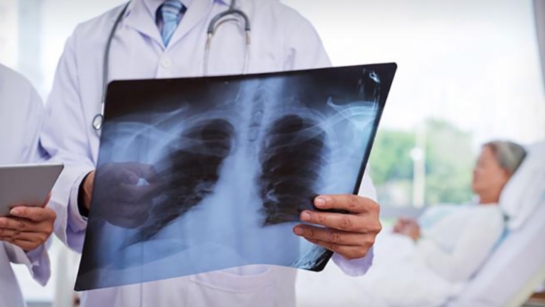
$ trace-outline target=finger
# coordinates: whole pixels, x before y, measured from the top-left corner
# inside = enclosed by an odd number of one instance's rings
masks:
[[[412,219],[407,223],[411,226],[414,227],[419,227],[419,225],[417,221]]]
[[[9,238],[13,240],[23,240],[37,242],[45,242],[49,236],[49,234],[47,233],[33,232],[22,232],[14,230],[0,229],[0,238]]]
[[[149,217],[152,203],[132,203],[116,202],[111,205],[115,210],[115,214],[112,214],[112,212],[104,211],[99,212],[102,218],[111,224],[124,228],[132,229],[137,227],[145,223]]]
[[[29,221],[38,222],[55,220],[56,216],[55,212],[51,208],[31,207],[27,207],[22,206],[14,208],[10,211],[10,214],[16,217],[31,220]]]
[[[102,165],[96,170],[96,174],[94,172],[90,173],[88,177],[99,186],[112,184],[123,183],[136,184],[139,179],[138,175],[133,171],[131,165],[133,162],[127,163],[106,163]],[[94,178],[96,176],[96,181]]]
[[[123,165],[125,167],[136,175],[139,177],[137,178],[143,178],[150,183],[155,182],[159,179],[158,173],[152,165],[135,162],[129,162]]]
[[[118,189],[119,189],[118,195],[117,199],[124,202],[132,203],[141,201],[147,198],[153,198],[160,194],[162,190],[160,185],[153,184],[145,185],[135,185],[121,184]]]
[[[124,216],[110,216],[106,217],[106,215],[104,218],[107,222],[113,225],[123,228],[129,229],[133,229],[138,227],[144,224],[148,219],[149,215],[147,214],[143,214],[139,215],[135,215],[130,217]]]
[[[346,195],[327,195],[319,196],[315,199],[314,203],[317,208],[326,210],[331,209],[342,210],[346,210],[352,213],[365,213],[370,212],[378,214],[379,208],[377,203],[370,199],[354,195],[344,194]]]
[[[320,228],[312,226],[306,225],[297,225],[294,229],[294,233],[299,236],[309,239],[320,241],[327,242],[339,245],[357,246],[362,244],[364,241],[361,234],[341,231],[336,230],[328,228]]]
[[[372,245],[368,244],[365,244],[361,246],[350,246],[340,245],[328,242],[316,240],[310,240],[306,239],[310,242],[338,254],[349,260],[358,259],[365,257]]]
[[[161,177],[153,166],[149,166],[149,168],[142,173],[141,174],[141,178],[145,178],[148,183],[156,183],[158,184],[163,182],[163,178]]]
[[[135,218],[140,217],[144,215],[149,215],[151,208],[153,204],[151,201],[147,202],[143,201],[141,202],[132,203],[122,202],[115,202],[112,204],[112,208],[116,208],[113,215],[120,216],[125,216],[128,218]],[[106,214],[111,215],[113,214],[107,211]]]
[[[37,249],[42,243],[35,242],[31,241],[17,239],[7,238],[5,241],[11,244],[19,247],[25,251],[31,251]]]
[[[15,218],[0,218],[0,228],[2,229],[6,229],[22,231],[29,229],[29,225],[28,221],[25,221],[21,219]]]
[[[4,239],[7,238],[13,238],[22,232],[19,232],[21,231],[10,229],[6,229],[0,228],[0,238]]]
[[[46,205],[50,202],[52,194],[53,193],[49,192],[44,201],[42,204],[42,208],[48,206]]]
[[[28,219],[19,218],[15,217],[8,218],[0,218],[0,229],[6,229],[13,230],[21,232],[52,232],[53,227],[53,223],[41,222],[35,222]]]
[[[368,222],[369,218],[364,217],[350,214],[337,213],[325,212],[320,212],[306,210],[302,212],[300,217],[302,221],[335,229],[344,231],[359,232],[364,232],[368,231],[367,226],[371,225],[373,221]]]

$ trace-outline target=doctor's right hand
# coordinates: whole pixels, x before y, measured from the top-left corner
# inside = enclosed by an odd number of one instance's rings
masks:
[[[124,228],[135,228],[143,224],[149,216],[150,211],[154,198],[161,194],[163,185],[162,181],[153,167],[150,165],[134,162],[129,162],[125,163],[110,163],[102,165],[97,171],[90,172],[83,182],[80,190],[83,194],[81,198],[85,207],[89,210],[92,202],[100,216],[109,223]]]

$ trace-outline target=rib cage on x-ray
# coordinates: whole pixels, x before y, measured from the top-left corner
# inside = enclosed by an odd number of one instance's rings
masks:
[[[162,175],[167,181],[164,197],[153,207],[150,218],[139,230],[137,235],[131,240],[132,244],[149,240],[155,237],[162,229],[193,208],[214,191],[215,185],[221,175],[222,162],[230,155],[234,154],[233,146],[256,146],[259,150],[246,158],[250,164],[256,161],[259,165],[256,171],[254,184],[260,198],[261,206],[259,212],[262,216],[261,226],[267,226],[298,221],[301,211],[314,209],[313,200],[317,195],[328,160],[332,145],[328,143],[328,133],[333,133],[331,127],[338,121],[351,116],[341,112],[355,112],[328,101],[329,106],[337,109],[338,114],[324,121],[320,114],[306,107],[305,102],[272,96],[268,93],[270,84],[257,84],[247,120],[236,120],[232,115],[234,109],[241,113],[241,105],[232,104],[224,114],[224,118],[216,112],[213,119],[205,119],[197,120],[183,130],[178,138],[174,138],[169,147],[173,149],[160,162],[164,170]],[[361,96],[370,102],[378,100],[380,80],[374,72],[368,72],[363,74],[357,85]],[[281,111],[269,100],[282,98],[284,106]],[[245,138],[239,137],[244,134]]]
[[[348,194],[357,192],[395,70],[395,64],[377,64],[257,75],[149,80],[114,81],[109,85],[95,181],[94,191],[87,233],[76,287],[78,291],[161,280],[250,265],[277,265],[316,271],[322,271],[333,253],[295,235],[292,228],[300,222],[300,211],[314,208],[313,199],[320,194]]]
[[[262,202],[263,226],[298,221],[301,211],[313,209],[312,200],[316,195],[316,186],[327,157],[326,138],[325,132],[315,120],[300,115],[288,114],[274,121],[266,131],[259,154],[260,172],[256,180]],[[165,159],[166,166],[163,177],[167,178],[166,197],[152,209],[150,220],[141,228],[133,243],[151,239],[170,223],[197,205],[208,195],[212,193],[220,175],[220,168],[223,161],[231,152],[236,131],[233,125],[224,119],[214,119],[200,122],[184,131],[179,139],[175,139],[177,149],[170,153]],[[248,140],[252,142],[255,135],[261,133],[254,128],[253,135]],[[186,170],[173,172],[172,170]]]

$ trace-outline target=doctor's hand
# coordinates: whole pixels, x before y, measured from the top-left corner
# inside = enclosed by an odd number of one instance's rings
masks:
[[[361,197],[353,195],[326,195],[318,196],[314,201],[315,206],[319,209],[327,210],[330,209],[346,211],[349,213],[339,213],[312,211],[305,210],[301,214],[301,221],[325,227],[319,227],[303,224],[297,225],[294,229],[295,234],[304,238],[313,243],[321,246],[340,255],[349,260],[361,258],[367,255],[369,249],[373,246],[376,237],[382,228],[379,218],[379,205],[371,199]]]
[[[49,202],[50,194],[41,207],[33,207],[17,206],[10,211],[11,216],[7,217],[0,217],[0,241],[4,241],[17,246],[28,252],[34,250],[46,242],[52,233],[56,216],[55,212],[49,208],[44,207]]]
[[[163,184],[161,179],[158,175],[153,166],[136,162],[129,162],[125,163],[110,163],[102,165],[96,172],[94,171],[87,176],[82,184],[84,206],[89,209],[91,205],[91,197],[96,197],[93,201],[95,208],[94,208],[103,219],[114,225],[125,228],[135,228],[143,224],[147,220],[153,202],[153,198],[157,196],[161,193]],[[96,186],[93,185],[96,180]]]

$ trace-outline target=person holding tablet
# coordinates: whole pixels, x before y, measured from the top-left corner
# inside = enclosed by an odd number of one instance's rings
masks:
[[[23,264],[27,266],[34,279],[42,285],[46,284],[50,276],[50,264],[47,252],[46,243],[52,232],[56,215],[54,211],[45,207],[47,199],[42,206],[32,207],[19,206],[11,210],[9,217],[0,217],[0,307],[21,307],[25,306],[24,300],[13,272],[10,263]],[[31,84],[20,75],[4,66],[0,65],[0,165],[20,164],[40,161],[37,143],[43,115],[43,103]]]

